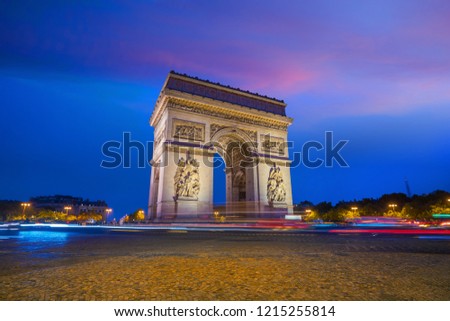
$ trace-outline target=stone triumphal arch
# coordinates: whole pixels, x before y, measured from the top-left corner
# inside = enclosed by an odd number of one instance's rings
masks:
[[[287,128],[292,122],[292,118],[287,117],[285,113],[286,104],[282,101],[170,71],[155,105],[149,124],[154,127],[154,143],[150,187],[148,216],[152,220],[180,220],[211,217],[213,212],[213,178],[214,156],[217,152],[225,161],[226,183],[226,206],[222,211],[243,216],[275,217],[292,211],[292,196],[290,170],[287,143]]]

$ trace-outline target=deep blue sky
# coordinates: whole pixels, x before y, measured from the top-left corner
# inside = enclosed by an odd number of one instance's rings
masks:
[[[0,5],[0,149],[0,199],[26,200],[33,195],[66,194],[107,201],[118,216],[147,205],[150,168],[138,169],[136,161],[130,169],[102,169],[101,145],[108,140],[121,140],[122,132],[131,132],[132,138],[143,142],[153,140],[153,132],[147,123],[157,97],[169,70],[173,70],[283,99],[288,103],[287,112],[295,121],[289,129],[289,138],[295,142],[295,151],[300,151],[303,143],[309,140],[324,141],[324,131],[334,131],[335,139],[350,140],[341,153],[351,167],[308,169],[302,166],[292,170],[294,202],[309,199],[314,202],[348,200],[365,197],[377,197],[384,193],[405,192],[404,177],[408,178],[413,193],[422,194],[438,189],[450,190],[450,36],[450,5],[448,1],[270,1],[175,1],[3,1]],[[223,192],[216,200],[223,201]]]

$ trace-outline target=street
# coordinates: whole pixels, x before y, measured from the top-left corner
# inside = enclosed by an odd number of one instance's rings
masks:
[[[37,230],[1,233],[0,244],[0,300],[7,300],[450,300],[450,242],[446,239],[426,237],[375,235],[347,235],[308,233],[232,231],[196,231],[176,230],[120,230],[77,232]]]

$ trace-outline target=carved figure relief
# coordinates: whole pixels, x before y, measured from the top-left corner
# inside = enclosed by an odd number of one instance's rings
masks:
[[[210,127],[210,138],[212,138],[216,132],[222,129],[227,127],[227,126],[216,124],[211,124]]]
[[[266,152],[272,153],[276,153],[280,155],[285,155],[285,151],[286,145],[285,147],[284,139],[267,135],[261,135],[261,142],[262,150]]]
[[[267,196],[269,203],[278,202],[284,202],[286,199],[286,190],[281,171],[280,167],[276,167],[275,165],[270,169],[269,176],[267,186]]]
[[[173,137],[178,138],[187,139],[197,141],[204,141],[204,124],[190,122],[174,119],[173,122]]]
[[[228,127],[228,126],[216,124],[211,124],[210,127],[210,137],[212,138],[216,132],[224,128]],[[243,131],[248,135],[252,142],[256,142],[257,140],[257,135],[256,131],[241,129]]]
[[[175,199],[182,198],[186,198],[197,199],[199,193],[200,187],[199,168],[199,164],[197,160],[190,158],[185,159],[181,157],[177,165],[177,170],[174,179]]]

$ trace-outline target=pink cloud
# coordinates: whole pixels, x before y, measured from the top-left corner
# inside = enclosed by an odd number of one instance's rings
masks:
[[[303,95],[310,95],[328,104],[327,113],[369,113],[405,111],[427,103],[448,102],[447,86],[450,79],[450,41],[446,32],[450,27],[448,16],[450,9],[446,2],[434,2],[429,6],[408,1],[403,3],[384,3],[374,7],[364,4],[352,5],[356,12],[346,10],[345,3],[339,11],[320,3],[309,4],[256,6],[246,3],[240,5],[239,10],[232,9],[228,3],[158,3],[151,5],[120,6],[109,11],[102,7],[101,16],[82,9],[76,16],[71,6],[64,10],[47,8],[26,19],[20,15],[10,32],[2,37],[12,59],[29,65],[40,64],[49,68],[66,68],[71,72],[83,72],[145,82],[165,78],[165,73],[171,69],[287,100]]]

